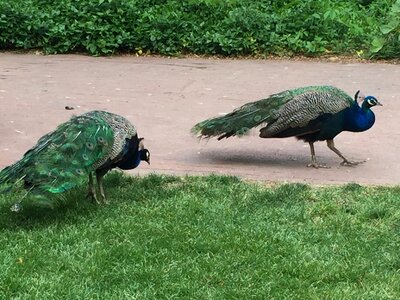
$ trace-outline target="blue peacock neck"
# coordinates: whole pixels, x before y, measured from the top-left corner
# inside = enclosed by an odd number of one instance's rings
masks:
[[[139,166],[139,165],[141,161],[141,151],[135,151],[134,154],[133,152],[131,156],[129,152],[126,157],[129,159],[125,159],[118,164],[118,166],[120,169],[127,170],[133,169]]]
[[[141,161],[141,154],[142,150],[141,150],[137,152],[133,160],[133,164],[132,168],[136,168],[138,165],[139,167],[139,165]]]
[[[355,132],[361,132],[367,130],[372,127],[375,121],[375,116],[370,107],[371,107],[365,100],[360,107],[357,103],[356,103],[350,107],[345,111],[345,130]]]

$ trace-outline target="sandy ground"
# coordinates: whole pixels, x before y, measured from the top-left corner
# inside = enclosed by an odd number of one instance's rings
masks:
[[[137,126],[139,134],[145,138],[146,146],[151,152],[151,165],[143,164],[131,174],[145,174],[152,172],[174,174],[228,174],[256,180],[273,181],[307,182],[321,184],[352,182],[376,184],[400,184],[400,156],[398,151],[400,143],[400,105],[398,98],[400,87],[400,66],[382,63],[342,63],[303,61],[235,60],[203,59],[174,59],[151,57],[126,57],[98,58],[74,55],[47,56],[0,53],[0,169],[14,162],[44,134],[53,129],[72,115],[96,109],[108,110],[125,116]],[[319,162],[329,165],[331,169],[314,169],[305,167],[309,160],[309,146],[292,138],[286,139],[259,139],[257,129],[251,136],[239,139],[233,138],[219,142],[214,140],[200,142],[191,136],[190,129],[195,123],[209,117],[228,112],[244,103],[262,98],[276,92],[305,85],[334,85],[353,95],[359,88],[367,95],[375,95],[385,106],[373,108],[377,119],[373,128],[363,133],[342,133],[335,139],[337,147],[350,159],[368,159],[365,164],[355,167],[339,166],[341,160],[322,143],[315,144]],[[75,110],[66,110],[64,106],[73,106]]]

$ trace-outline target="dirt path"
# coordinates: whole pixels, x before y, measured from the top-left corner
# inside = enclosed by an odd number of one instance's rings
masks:
[[[76,55],[50,56],[19,55],[0,52],[0,169],[15,161],[44,134],[72,115],[95,109],[103,109],[124,115],[136,125],[140,135],[144,136],[152,155],[152,166],[143,165],[131,173],[142,174],[153,172],[176,174],[205,174],[210,173],[229,174],[247,178],[271,181],[291,181],[319,183],[334,183],[353,182],[379,184],[400,184],[400,156],[398,151],[400,143],[400,104],[397,99],[400,89],[400,66],[387,64],[330,63],[294,61],[192,59],[145,58],[135,57],[97,58]],[[373,128],[363,133],[342,133],[335,141],[339,149],[351,159],[369,159],[364,165],[352,168],[339,166],[340,159],[321,142],[316,145],[318,160],[333,168],[316,170],[305,167],[309,160],[309,147],[293,138],[268,140],[258,138],[256,131],[252,136],[240,139],[234,138],[219,142],[213,140],[199,142],[188,133],[192,125],[205,118],[227,112],[247,102],[257,100],[272,93],[300,86],[333,84],[351,94],[360,89],[366,94],[375,95],[385,105],[374,109],[377,119]],[[64,110],[66,105],[76,108],[73,110]]]

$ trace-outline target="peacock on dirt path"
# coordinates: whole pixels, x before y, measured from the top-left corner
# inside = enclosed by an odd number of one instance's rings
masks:
[[[267,125],[260,129],[260,138],[276,138],[295,137],[309,143],[311,154],[311,162],[308,166],[317,168],[325,166],[317,164],[314,148],[314,142],[326,140],[329,148],[343,159],[342,165],[356,165],[366,161],[352,162],[345,158],[335,146],[333,139],[342,131],[361,132],[367,130],[372,127],[375,121],[375,116],[370,108],[376,105],[382,105],[374,96],[364,96],[358,91],[355,95],[354,99],[341,90],[331,86],[310,86],[285,91],[272,95],[265,99],[245,104],[226,115],[205,120],[197,124],[192,128],[192,132],[202,137],[218,137],[218,140],[236,135],[241,136],[248,133],[250,129],[262,125]]]
[[[124,170],[136,168],[142,160],[150,164],[150,152],[144,148],[142,138],[138,138],[136,129],[128,120],[121,116],[103,111],[92,111],[78,116],[74,116],[68,121],[60,125],[53,131],[40,138],[35,146],[26,152],[22,159],[0,171],[0,184],[15,186],[20,182],[29,193],[46,197],[50,194],[57,194],[69,190],[78,185],[88,176],[89,180],[88,196],[99,202],[96,195],[92,174],[96,174],[97,183],[103,202],[106,202],[102,181],[103,176],[110,170],[117,167]]]

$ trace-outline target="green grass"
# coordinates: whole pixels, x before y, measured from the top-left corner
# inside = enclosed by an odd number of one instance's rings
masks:
[[[8,209],[16,199],[11,196],[0,196],[0,299],[286,299],[399,299],[400,295],[400,228],[400,187],[364,187],[354,184],[337,187],[312,187],[301,184],[282,184],[271,187],[242,181],[234,177],[178,177],[154,175],[132,179],[115,173],[106,178],[106,189],[111,205],[97,206],[84,200],[85,188],[71,192],[65,201],[51,209],[39,206],[26,206],[21,213],[13,213]]]

